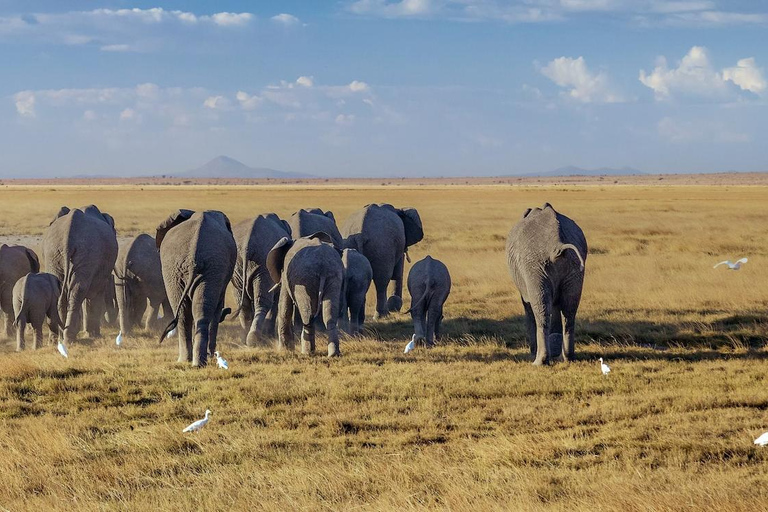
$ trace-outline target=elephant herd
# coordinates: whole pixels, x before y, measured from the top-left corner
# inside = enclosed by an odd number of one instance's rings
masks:
[[[353,213],[339,229],[332,213],[317,209],[301,209],[285,221],[273,213],[259,215],[232,226],[224,212],[179,209],[158,225],[154,238],[144,233],[118,247],[114,218],[92,205],[71,210],[63,206],[43,233],[43,261],[47,272],[41,274],[38,256],[26,247],[0,245],[0,309],[4,313],[6,336],[16,334],[18,351],[25,348],[25,325],[33,326],[35,349],[42,344],[42,328],[47,318],[50,331],[66,344],[74,341],[83,327],[90,337],[100,337],[101,322],[117,322],[123,336],[138,327],[161,333],[160,341],[177,331],[180,361],[203,367],[215,352],[219,324],[229,315],[238,316],[247,346],[263,345],[276,332],[278,349],[294,349],[294,329],[301,328],[301,352],[314,354],[316,329],[326,329],[328,356],[340,356],[339,328],[356,335],[365,321],[366,296],[372,282],[376,290],[375,319],[402,310],[403,275],[409,247],[424,239],[423,225],[417,209],[372,203]],[[544,364],[552,358],[555,337],[562,336],[562,357],[567,360],[573,359],[573,328],[583,283],[587,247],[584,235],[575,223],[546,204],[543,208],[529,209],[510,233],[507,243],[508,266],[523,301],[534,364]],[[432,346],[441,329],[443,306],[452,288],[448,267],[429,256],[413,264],[407,279],[416,341]],[[234,285],[237,311],[224,307],[228,283]],[[388,287],[394,281],[393,294],[388,296]]]

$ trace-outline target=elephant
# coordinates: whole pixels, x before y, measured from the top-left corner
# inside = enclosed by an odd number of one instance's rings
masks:
[[[402,296],[404,261],[408,248],[423,239],[423,229],[421,220],[417,210],[413,208],[397,209],[389,204],[371,204],[352,214],[346,221],[341,230],[342,235],[345,236],[345,248],[354,248],[368,259],[373,271],[373,279],[377,296],[375,318],[382,318],[395,311],[400,311],[402,304]],[[387,299],[387,289],[391,280],[395,281],[394,294]]]
[[[291,228],[288,223],[273,213],[268,213],[240,222],[232,228],[237,246],[237,259],[231,283],[236,287],[238,297],[242,297],[242,304],[239,304],[241,325],[245,331],[245,341],[248,347],[261,343],[265,335],[272,331],[269,325],[268,315],[277,303],[276,292],[272,289],[275,285],[266,266],[267,256],[276,243],[282,239],[291,237]]]
[[[435,338],[439,338],[443,317],[443,308],[451,289],[451,280],[449,271],[444,263],[429,256],[415,263],[409,272],[407,283],[409,293],[411,297],[411,305],[408,311],[412,317],[416,342],[424,342],[428,348],[433,347]]]
[[[345,285],[340,304],[340,317],[348,333],[353,334],[359,333],[364,323],[365,315],[366,296],[373,278],[373,271],[367,258],[354,249],[344,249],[342,253],[342,262],[345,273]]]
[[[61,290],[61,283],[57,277],[48,273],[28,273],[17,281],[12,289],[14,314],[15,319],[13,324],[16,329],[17,341],[17,351],[22,351],[25,347],[24,331],[28,323],[34,327],[34,349],[41,348],[43,337],[43,326],[46,316],[49,320],[49,328],[52,334],[57,334],[63,326],[59,316],[58,307],[58,301]]]
[[[315,233],[323,232],[331,236],[334,246],[341,250],[345,244],[336,224],[335,217],[331,211],[324,211],[318,208],[311,209],[302,209],[294,213],[290,218],[288,222],[289,223],[293,239],[309,236]]]
[[[549,334],[562,332],[562,356],[564,361],[572,361],[574,357],[574,337],[575,319],[581,297],[585,272],[585,266],[588,250],[586,239],[580,227],[571,219],[557,212],[548,202],[542,208],[526,209],[522,218],[510,231],[506,245],[507,261],[510,274],[521,295],[526,319],[527,335],[535,365],[548,364],[551,355],[548,349]]]
[[[55,275],[61,282],[62,290],[58,301],[59,315],[65,324],[63,332],[64,343],[69,343],[76,338],[81,326],[81,312],[85,313],[85,324],[88,334],[93,338],[100,336],[101,321],[104,317],[105,305],[109,287],[113,282],[111,275],[117,256],[118,248],[114,220],[109,214],[101,212],[96,206],[91,205],[72,210],[67,207],[62,207],[46,229],[43,238],[43,253],[47,271]]]
[[[14,316],[13,309],[13,288],[16,282],[28,273],[36,273],[40,271],[40,265],[38,257],[34,251],[23,246],[1,244],[0,249],[0,310],[3,314],[5,325],[5,333],[8,338],[12,337],[14,333],[13,320]]]
[[[225,214],[219,211],[208,210],[200,212],[184,209],[180,209],[173,213],[157,227],[155,242],[159,251],[166,292],[170,303],[175,306],[172,319],[161,335],[160,342],[178,326],[179,362],[189,362],[196,367],[205,367],[208,357],[215,353],[219,323],[232,311],[224,308],[226,288],[232,277],[237,255],[237,249],[229,220]]]
[[[312,354],[315,350],[315,330],[314,319],[321,314],[327,328],[329,357],[340,356],[339,337],[337,322],[340,314],[340,301],[344,283],[344,270],[339,250],[334,247],[332,236],[321,232],[294,240],[285,237],[278,241],[269,253],[267,259],[267,267],[272,279],[280,289],[278,316],[278,349],[294,349],[294,342],[292,329],[294,306],[302,324],[301,349],[303,354]]]
[[[164,284],[160,256],[154,238],[147,234],[140,234],[120,248],[114,270],[119,327],[123,335],[130,334],[134,326],[140,326],[148,306],[149,311],[143,328],[147,331],[162,329],[161,321],[158,317],[161,306],[165,317],[170,316],[171,310]]]

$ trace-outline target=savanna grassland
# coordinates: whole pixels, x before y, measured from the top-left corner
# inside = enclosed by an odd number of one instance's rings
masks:
[[[24,241],[39,251],[39,237],[61,205],[78,206],[93,203],[114,216],[120,237],[149,232],[175,208],[220,209],[235,223],[257,213],[273,211],[285,218],[301,206],[331,208],[340,224],[355,209],[375,201],[419,208],[426,238],[409,252],[414,262],[427,254],[444,261],[452,273],[453,291],[446,306],[445,337],[435,350],[401,354],[410,334],[409,318],[403,315],[368,324],[364,338],[342,340],[342,358],[336,360],[241,347],[239,325],[228,320],[220,332],[219,346],[232,369],[192,369],[176,363],[176,345],[169,340],[159,347],[155,336],[133,335],[118,349],[114,346],[115,328],[105,328],[102,340],[81,339],[70,347],[70,360],[63,360],[52,346],[16,354],[13,340],[0,340],[0,507],[9,510],[473,510],[768,510],[768,451],[751,443],[768,426],[768,186],[620,186],[608,185],[538,186],[485,185],[465,186],[294,185],[237,187],[73,186],[0,186],[0,237],[5,242]],[[507,232],[525,209],[548,201],[582,226],[590,245],[584,294],[577,325],[577,363],[532,368],[524,339],[521,301],[508,275],[503,251]],[[181,434],[181,429],[208,409],[212,411],[211,423],[197,435]],[[739,272],[711,268],[717,262],[746,256],[750,261]],[[596,358],[603,356],[614,371],[602,377]]]

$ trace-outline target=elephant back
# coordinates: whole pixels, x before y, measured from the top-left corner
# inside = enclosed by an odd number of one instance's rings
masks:
[[[293,214],[289,220],[292,235],[294,239],[309,236],[318,232],[324,232],[332,237],[334,245],[340,249],[343,247],[343,239],[337,226],[332,211],[324,212],[316,207],[312,209],[302,209]]]

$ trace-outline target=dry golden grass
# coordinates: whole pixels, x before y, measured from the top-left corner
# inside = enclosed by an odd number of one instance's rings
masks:
[[[0,506],[10,510],[230,510],[374,510],[435,508],[457,510],[761,510],[768,509],[767,452],[754,447],[751,440],[768,428],[767,353],[763,348],[768,334],[768,187],[571,186],[566,187],[458,186],[397,187],[333,186],[298,187],[70,187],[54,186],[0,188],[0,236],[39,235],[61,205],[96,204],[116,217],[120,236],[149,231],[176,207],[213,208],[225,211],[233,222],[267,210],[286,216],[300,207],[319,206],[333,210],[340,223],[354,210],[371,201],[418,206],[427,238],[410,252],[414,260],[429,254],[447,263],[455,286],[446,308],[446,339],[436,350],[401,354],[410,329],[407,316],[369,323],[366,338],[342,341],[343,358],[335,360],[240,347],[237,324],[226,322],[219,343],[232,368],[229,372],[176,365],[174,343],[158,347],[154,337],[133,336],[117,351],[112,328],[99,340],[83,340],[70,348],[72,359],[63,361],[52,346],[15,355],[11,339],[0,343]],[[577,329],[577,363],[533,369],[524,346],[521,302],[507,273],[503,251],[506,233],[525,208],[548,201],[581,224],[590,244],[585,291]],[[210,424],[197,435],[181,435],[181,429],[208,409],[214,412]],[[742,256],[751,258],[741,271],[712,270],[713,263]],[[595,359],[606,356],[614,372],[602,377]]]

